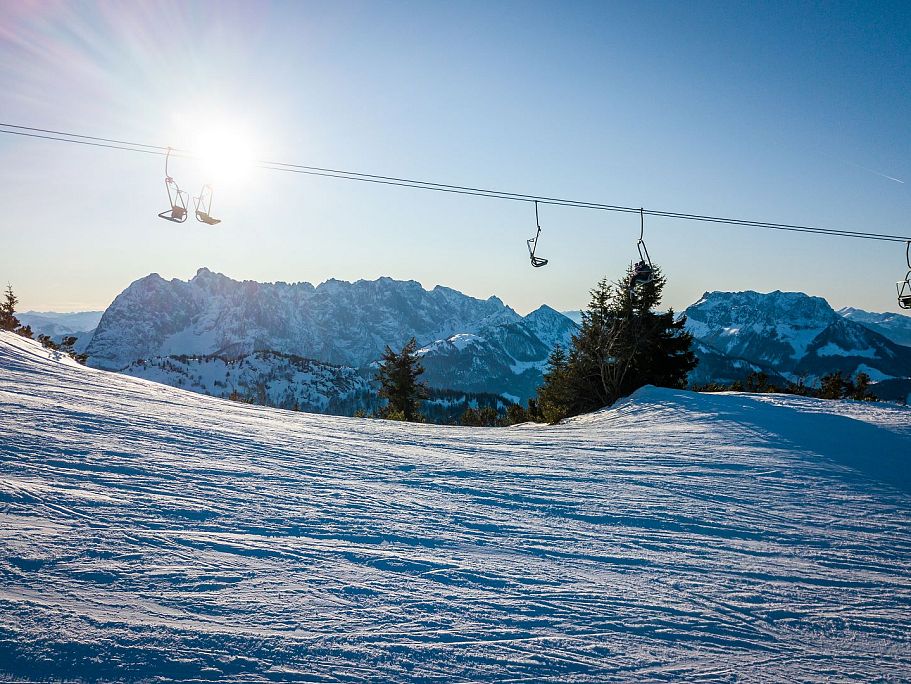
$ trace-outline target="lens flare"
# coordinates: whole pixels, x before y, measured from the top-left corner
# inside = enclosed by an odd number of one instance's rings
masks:
[[[219,185],[227,184],[232,185],[242,182],[248,178],[255,165],[255,151],[251,136],[240,126],[227,123],[215,123],[200,126],[191,150],[198,161],[200,170],[208,182]]]

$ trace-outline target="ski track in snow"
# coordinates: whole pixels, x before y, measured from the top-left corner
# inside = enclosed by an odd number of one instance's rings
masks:
[[[506,429],[445,428],[292,413],[233,403],[75,365],[9,334],[0,336],[0,678],[53,679],[296,681],[610,681],[615,680],[830,681],[911,678],[911,497],[908,476],[911,447],[911,409],[768,395],[704,395],[646,388],[614,408],[558,426],[518,426]]]

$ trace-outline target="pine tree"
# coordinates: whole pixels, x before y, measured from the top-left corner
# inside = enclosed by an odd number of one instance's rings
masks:
[[[685,317],[676,318],[673,310],[661,313],[657,310],[666,281],[658,267],[654,267],[653,281],[630,288],[632,269],[616,284],[603,278],[592,291],[589,306],[582,314],[582,324],[573,339],[568,355],[557,349],[549,361],[550,366],[538,394],[541,411],[548,422],[555,422],[565,417],[591,411],[611,404],[646,384],[668,387],[684,387],[689,373],[698,363],[691,349],[692,337],[685,329]]]
[[[5,293],[3,302],[0,302],[0,330],[11,331],[16,331],[20,326],[20,322],[15,315],[15,308],[18,302],[18,299],[13,292],[11,285],[8,283]]]
[[[560,345],[556,345],[548,358],[548,369],[544,376],[542,386],[538,388],[536,408],[543,420],[547,422],[554,423],[571,414],[573,395],[567,355]]]
[[[819,397],[825,399],[841,399],[845,397],[846,391],[846,382],[840,371],[836,371],[822,377],[820,383]]]
[[[511,404],[507,407],[506,414],[506,423],[509,425],[521,424],[529,421],[529,416],[527,411],[520,404]]]
[[[878,397],[870,388],[871,378],[867,373],[859,372],[854,379],[851,394],[852,399],[860,401],[878,401]]]
[[[485,427],[494,427],[498,425],[499,417],[497,410],[491,406],[484,406],[478,411],[478,415],[481,425]]]
[[[387,344],[376,374],[376,379],[380,385],[379,396],[388,401],[387,405],[380,413],[381,417],[412,422],[424,422],[419,410],[421,400],[427,396],[426,386],[417,379],[425,371],[417,355],[417,342],[413,336],[403,347],[400,353],[396,353]]]
[[[461,415],[459,421],[460,425],[468,427],[479,427],[482,425],[479,413],[479,411],[468,405]]]

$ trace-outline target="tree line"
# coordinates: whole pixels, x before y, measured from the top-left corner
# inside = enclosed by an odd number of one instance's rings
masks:
[[[29,339],[35,339],[46,348],[69,356],[81,364],[85,364],[88,355],[81,353],[77,353],[74,348],[78,338],[74,336],[63,336],[57,343],[48,335],[38,335],[36,339],[31,327],[27,325],[22,325],[16,314],[16,307],[19,301],[12,288],[11,284],[8,284],[4,294],[3,300],[0,304],[0,330],[12,332]]]
[[[588,309],[582,312],[582,322],[567,349],[557,346],[548,358],[548,367],[536,397],[529,400],[527,406],[511,405],[501,414],[491,407],[466,409],[460,421],[463,425],[478,426],[506,425],[530,421],[557,423],[563,419],[608,406],[644,385],[683,388],[697,360],[692,350],[693,337],[685,328],[686,316],[676,317],[672,309],[662,312],[658,310],[666,279],[656,265],[648,281],[637,280],[632,267],[617,283],[602,279],[592,291]],[[412,337],[398,353],[387,345],[376,375],[380,396],[387,402],[376,417],[410,421],[423,421],[420,403],[427,395],[427,387],[418,379],[424,371],[417,353],[417,341]]]
[[[755,393],[770,393],[787,394],[833,400],[844,399],[875,402],[879,400],[871,388],[871,378],[866,372],[858,372],[853,376],[837,371],[821,376],[818,387],[805,384],[803,379],[781,385],[771,382],[765,372],[753,371],[742,381],[735,381],[729,384],[711,383],[693,387],[693,391],[706,392],[714,392],[735,391]]]

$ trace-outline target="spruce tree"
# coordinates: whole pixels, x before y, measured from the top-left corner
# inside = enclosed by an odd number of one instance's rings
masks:
[[[614,284],[603,278],[592,291],[589,306],[582,314],[582,324],[573,338],[568,355],[557,349],[551,357],[550,366],[538,394],[539,403],[545,419],[551,422],[613,404],[618,399],[647,384],[677,388],[685,386],[688,374],[698,363],[691,349],[692,337],[685,329],[685,317],[677,318],[672,310],[657,312],[666,280],[658,267],[654,267],[654,278],[649,282],[630,288],[632,270],[628,270],[626,276]]]
[[[425,371],[417,355],[417,343],[413,336],[398,354],[387,345],[383,354],[382,359],[376,374],[376,379],[380,385],[379,396],[387,400],[387,405],[380,413],[381,417],[412,422],[424,422],[419,410],[421,400],[427,396],[426,386],[417,379]]]
[[[4,299],[0,304],[0,330],[10,331],[11,332],[17,330],[20,326],[20,322],[15,315],[15,308],[18,302],[18,298],[14,294],[11,285],[8,284],[4,295]]]
[[[835,371],[822,377],[820,383],[820,388],[818,394],[819,398],[828,399],[841,399],[845,397],[847,386],[847,382],[840,371]]]
[[[559,344],[553,349],[548,359],[548,369],[544,376],[544,382],[538,389],[537,408],[543,419],[548,422],[555,423],[570,414],[573,400],[567,355]]]
[[[870,389],[871,379],[867,373],[859,372],[855,377],[853,383],[853,388],[851,398],[860,401],[871,401],[875,402],[879,399],[874,392]]]

